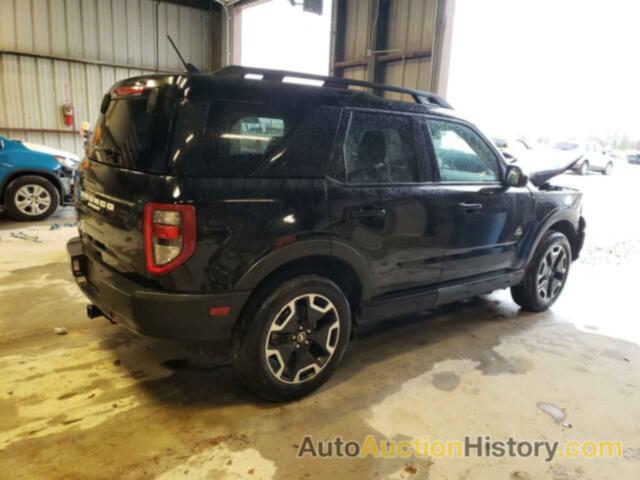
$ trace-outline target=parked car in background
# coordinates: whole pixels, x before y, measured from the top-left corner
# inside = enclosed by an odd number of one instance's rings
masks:
[[[605,149],[605,154],[613,158],[615,164],[616,163],[621,161],[626,163],[627,159],[627,152],[622,150],[612,149]]]
[[[557,143],[552,148],[559,152],[564,152],[562,156],[575,158],[575,162],[572,169],[581,175],[585,175],[590,171],[599,172],[605,175],[610,175],[614,167],[614,158],[607,154],[602,147],[595,141],[583,142],[566,141]]]
[[[640,164],[640,151],[637,151],[633,152],[627,152],[626,158],[627,158],[628,163],[633,164]]]
[[[524,140],[520,138],[512,139],[494,137],[492,140],[496,147],[507,161],[507,162],[512,163],[517,160],[521,160],[529,156],[534,149]]]
[[[72,180],[76,169],[79,164],[79,159],[77,155],[60,150],[40,145],[10,139],[0,136],[0,203],[9,213],[11,217],[17,220],[42,220],[52,215],[63,202],[71,200]]]

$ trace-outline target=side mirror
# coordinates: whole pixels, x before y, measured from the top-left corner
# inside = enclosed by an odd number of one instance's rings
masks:
[[[5,148],[4,140],[0,139],[0,150],[1,150]]]
[[[523,187],[527,185],[529,179],[527,175],[525,175],[521,168],[517,165],[512,164],[507,166],[505,178],[505,185],[508,187]]]

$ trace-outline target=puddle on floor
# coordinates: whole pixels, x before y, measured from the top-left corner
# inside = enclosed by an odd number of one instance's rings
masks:
[[[572,428],[572,425],[566,421],[566,412],[562,409],[551,403],[545,402],[538,402],[537,407],[542,411],[550,416],[556,423],[561,425],[566,428]]]

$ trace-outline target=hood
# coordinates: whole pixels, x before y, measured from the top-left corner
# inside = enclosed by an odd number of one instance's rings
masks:
[[[544,152],[538,152],[519,159],[514,162],[521,167],[529,177],[530,180],[535,186],[540,187],[546,183],[552,178],[569,170],[578,162],[581,157],[580,153],[572,152],[566,152],[546,151]]]
[[[79,163],[80,161],[78,155],[65,151],[38,144],[34,144],[29,142],[21,142],[24,147],[30,150],[48,154],[53,156],[57,156],[67,158]]]
[[[571,162],[562,166],[535,171],[529,171],[529,179],[536,187],[540,187],[547,183],[550,179],[556,176],[561,174],[570,169],[571,169],[578,159],[573,159]]]

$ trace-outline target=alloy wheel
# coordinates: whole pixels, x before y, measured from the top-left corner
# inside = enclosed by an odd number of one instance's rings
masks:
[[[335,306],[326,296],[310,293],[295,298],[285,305],[272,320],[265,340],[265,351],[266,363],[271,374],[281,382],[291,384],[299,384],[310,380],[323,370],[332,358],[338,343],[340,331],[340,325],[338,312]]]
[[[40,185],[34,184],[27,184],[19,188],[15,194],[14,199],[15,205],[18,210],[25,215],[30,216],[38,216],[45,212],[50,208],[52,200],[51,195],[48,190]]]
[[[569,260],[566,250],[561,245],[552,245],[544,255],[538,269],[538,273],[536,279],[536,286],[538,295],[542,301],[548,303],[554,300],[561,291],[566,279]]]

